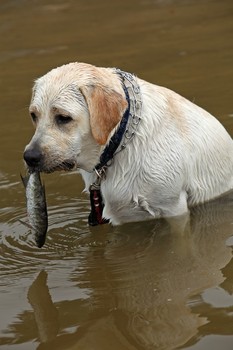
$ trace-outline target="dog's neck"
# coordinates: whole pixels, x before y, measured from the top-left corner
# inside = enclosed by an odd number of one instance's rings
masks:
[[[110,166],[115,155],[122,151],[126,148],[128,143],[132,141],[136,134],[139,125],[141,120],[141,110],[142,104],[140,88],[136,81],[136,77],[130,73],[125,72],[120,70],[121,69],[116,69],[116,72],[121,80],[128,106],[119,124],[115,130],[109,141],[101,154],[99,163],[94,168],[100,183],[101,178],[106,175],[106,169]]]
[[[137,83],[135,76],[129,73],[124,72],[116,68],[116,72],[121,80],[128,106],[119,124],[101,154],[99,163],[95,166],[94,170],[96,173],[96,181],[92,183],[89,189],[90,193],[91,210],[88,220],[90,225],[97,225],[110,222],[103,217],[103,214],[104,203],[100,187],[102,179],[106,177],[106,169],[110,166],[115,155],[125,149],[135,136],[141,120],[141,108],[142,104],[140,88]]]

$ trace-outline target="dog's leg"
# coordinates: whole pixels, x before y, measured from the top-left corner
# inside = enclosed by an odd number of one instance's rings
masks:
[[[167,202],[166,205],[166,212],[163,213],[167,216],[178,216],[183,215],[183,214],[188,212],[187,198],[187,194],[186,191],[181,191],[181,192],[177,200],[171,201],[171,203],[170,208]]]
[[[182,191],[179,196],[177,200],[171,200],[170,209],[168,205],[167,207],[167,201],[166,204],[166,210],[163,210],[163,213],[170,225],[172,233],[179,234],[179,235],[184,233],[189,227],[189,215],[190,217],[189,210],[187,204],[187,195],[186,191]]]
[[[188,212],[178,216],[166,218],[166,220],[169,224],[171,228],[171,233],[174,234],[181,236],[185,233],[190,232],[190,222],[189,217],[190,219],[190,213]]]

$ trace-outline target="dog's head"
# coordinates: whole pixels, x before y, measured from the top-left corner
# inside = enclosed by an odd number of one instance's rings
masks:
[[[46,172],[52,172],[56,170],[72,170],[78,168],[91,171],[98,161],[102,146],[106,144],[111,133],[119,122],[127,106],[127,102],[119,79],[114,70],[103,68],[98,68],[87,64],[79,63],[71,63],[54,69],[36,81],[33,90],[32,98],[29,110],[35,129],[35,133],[29,144],[25,147],[24,158],[29,168],[34,168]]]

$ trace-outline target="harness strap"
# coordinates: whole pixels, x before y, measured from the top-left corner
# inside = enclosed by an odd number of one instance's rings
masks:
[[[103,209],[104,207],[102,195],[100,190],[100,186],[95,184],[92,184],[90,187],[90,197],[91,207],[91,211],[89,215],[88,220],[89,225],[94,226],[101,224],[109,223],[109,220],[106,219],[102,217]]]

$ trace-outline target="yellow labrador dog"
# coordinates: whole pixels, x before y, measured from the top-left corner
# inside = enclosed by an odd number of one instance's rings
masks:
[[[233,141],[222,125],[209,113],[171,90],[147,82],[133,75],[114,68],[101,68],[83,63],[71,63],[52,70],[35,81],[30,108],[30,113],[35,129],[35,134],[25,149],[24,158],[30,170],[37,170],[49,173],[58,170],[70,170],[79,169],[84,180],[87,191],[91,190],[94,194],[91,200],[98,223],[104,222],[103,218],[109,219],[114,225],[132,221],[138,221],[153,218],[178,216],[187,212],[189,207],[208,201],[233,188]]]

